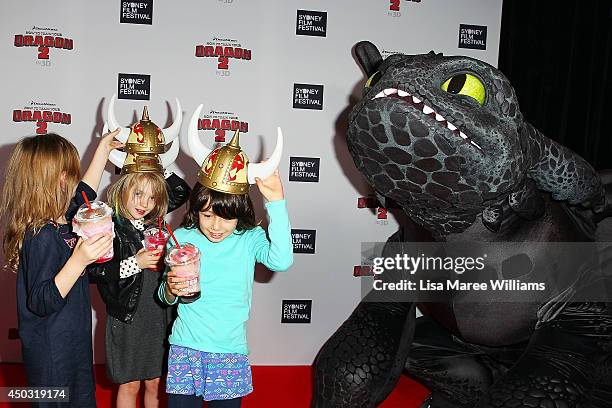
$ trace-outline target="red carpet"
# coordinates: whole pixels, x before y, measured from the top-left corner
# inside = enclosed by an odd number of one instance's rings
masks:
[[[311,366],[254,366],[253,370],[254,392],[245,398],[242,406],[246,408],[309,408],[312,392],[312,371]],[[428,393],[426,389],[403,375],[394,391],[380,407],[385,408],[417,408]],[[99,408],[113,407],[114,393],[114,386],[106,380],[104,365],[96,365],[97,386],[96,393]],[[7,364],[0,364],[0,386],[25,386],[25,376],[22,364]],[[0,403],[0,408],[12,406],[7,403]],[[13,404],[13,406],[25,406],[25,404]]]

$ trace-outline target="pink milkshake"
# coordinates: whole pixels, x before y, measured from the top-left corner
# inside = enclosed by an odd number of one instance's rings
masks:
[[[91,201],[91,209],[88,208],[87,204],[83,204],[78,210],[73,220],[73,229],[76,234],[84,239],[87,239],[97,234],[103,233],[114,236],[114,225],[112,219],[113,210],[107,204],[101,201]],[[109,261],[113,258],[113,247],[108,252],[96,261],[96,263],[101,263]]]
[[[180,248],[174,247],[169,250],[165,258],[165,262],[178,277],[188,278],[188,287],[184,289],[185,295],[181,296],[182,302],[187,303],[197,300],[200,296],[200,258],[201,254],[197,247],[189,243],[183,243]]]
[[[144,232],[144,246],[147,251],[157,251],[163,253],[165,249],[165,247],[170,235],[166,230],[162,229],[161,230],[157,227],[148,227]],[[148,268],[153,271],[157,271],[161,268],[159,265],[155,267]],[[160,259],[160,263],[162,262]]]

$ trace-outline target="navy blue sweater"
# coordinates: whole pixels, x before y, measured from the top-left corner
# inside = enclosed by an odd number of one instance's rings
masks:
[[[88,278],[85,271],[78,279],[66,297],[62,298],[56,285],[54,279],[71,255],[77,239],[71,228],[71,220],[79,206],[83,203],[81,191],[85,191],[89,199],[94,199],[97,195],[89,186],[81,182],[66,214],[68,224],[48,223],[35,234],[31,230],[26,233],[20,253],[20,259],[17,280],[17,303],[19,330],[22,346],[22,350],[29,386],[57,386],[70,387],[70,406],[79,407],[95,407],[95,385],[93,375],[91,304],[89,295]],[[42,404],[38,406],[56,406],[53,404]]]

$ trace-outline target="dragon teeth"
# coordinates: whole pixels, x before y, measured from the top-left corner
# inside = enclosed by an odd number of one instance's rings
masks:
[[[470,141],[470,143],[480,150],[482,150],[482,148],[476,143],[472,141]]]
[[[441,122],[446,121],[446,127],[450,130],[457,134],[463,139],[467,141],[472,145],[478,149],[482,151],[482,149],[475,141],[469,140],[467,136],[462,132],[458,130],[456,126],[449,122],[441,115],[436,112],[430,107],[424,104],[423,105],[422,112],[427,115],[434,113],[436,121]],[[405,91],[399,89],[391,88],[387,88],[377,94],[373,99],[380,98],[396,94],[400,97],[404,98],[407,97],[411,97],[414,104],[419,104],[423,101],[417,97],[412,95]]]
[[[427,115],[433,112],[434,112],[434,110],[428,106],[424,104],[422,112]]]

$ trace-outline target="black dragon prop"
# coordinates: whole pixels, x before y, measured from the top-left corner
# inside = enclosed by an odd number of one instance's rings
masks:
[[[368,77],[362,99],[353,109],[349,119],[348,146],[355,163],[383,203],[386,197],[396,202],[411,219],[429,231],[435,241],[560,242],[588,242],[595,238],[597,223],[609,213],[610,199],[600,175],[577,154],[543,135],[523,119],[513,87],[498,69],[469,57],[448,57],[432,52],[425,55],[392,55],[383,60],[375,45],[363,41],[354,48],[358,60]],[[543,298],[536,302],[510,303],[498,298],[487,303],[462,302],[451,293],[447,302],[417,304],[425,316],[416,318],[416,302],[371,302],[366,298],[323,347],[315,362],[315,392],[312,407],[374,407],[387,397],[403,371],[432,391],[422,408],[499,408],[522,407],[559,408],[612,407],[612,303],[605,301],[578,301]],[[411,241],[410,230],[403,226],[389,241]],[[528,255],[533,262],[540,256],[536,245]]]

